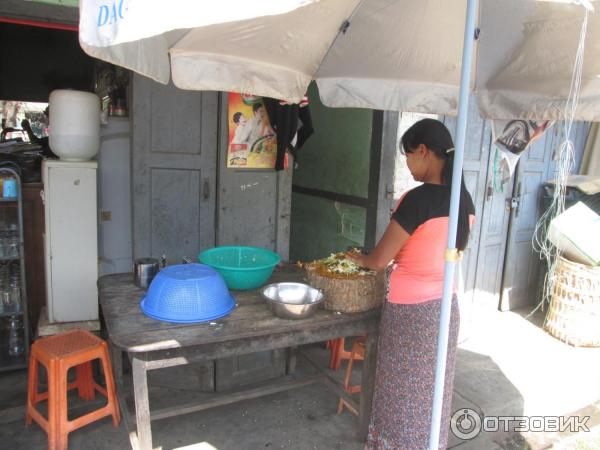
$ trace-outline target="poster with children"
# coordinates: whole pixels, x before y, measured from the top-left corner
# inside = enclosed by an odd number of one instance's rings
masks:
[[[274,168],[275,164],[277,148],[275,133],[270,125],[268,116],[263,103],[262,97],[247,94],[229,93],[228,98],[228,120],[229,126],[227,168]]]

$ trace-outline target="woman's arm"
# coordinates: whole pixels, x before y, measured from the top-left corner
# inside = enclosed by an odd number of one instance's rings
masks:
[[[364,255],[357,253],[348,253],[347,256],[354,261],[357,265],[374,270],[383,270],[397,254],[410,236],[398,222],[392,219],[389,224],[384,234],[372,252],[368,255]]]

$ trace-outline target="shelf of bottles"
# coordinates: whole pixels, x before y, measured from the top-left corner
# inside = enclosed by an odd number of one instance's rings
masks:
[[[0,371],[26,367],[29,349],[29,322],[27,314],[27,299],[25,289],[24,248],[22,218],[22,203],[20,179],[18,173],[13,168],[0,166],[0,336]]]

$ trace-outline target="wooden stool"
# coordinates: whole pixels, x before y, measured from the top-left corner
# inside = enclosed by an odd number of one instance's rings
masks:
[[[351,350],[349,353],[348,365],[346,371],[343,385],[346,392],[350,394],[361,392],[361,384],[351,386],[350,384],[352,373],[353,362],[356,360],[364,360],[366,336],[362,336],[354,339]],[[340,397],[337,414],[341,414],[345,406],[353,415],[358,415],[358,411],[345,401],[343,397]]]
[[[92,422],[110,415],[113,420],[113,426],[118,427],[120,420],[120,413],[115,391],[115,385],[106,342],[86,330],[74,330],[53,336],[41,338],[32,344],[29,365],[28,396],[26,414],[26,422],[29,426],[34,419],[48,434],[48,450],[67,450],[68,433]],[[68,410],[67,391],[76,388],[80,397],[86,400],[94,400],[96,390],[107,398],[107,404],[103,407],[70,421],[67,414]],[[95,383],[92,374],[92,362],[95,358],[100,360],[106,381],[106,389]],[[47,372],[48,390],[42,393],[38,393],[38,363],[44,365]],[[48,419],[44,418],[36,408],[36,403],[48,399]],[[67,383],[67,371],[75,366],[76,378],[72,383]]]

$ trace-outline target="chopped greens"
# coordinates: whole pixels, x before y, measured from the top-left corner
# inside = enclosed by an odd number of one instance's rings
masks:
[[[337,275],[343,277],[347,277],[352,278],[357,276],[361,276],[373,274],[373,271],[359,267],[355,262],[348,258],[345,253],[341,252],[339,253],[333,253],[328,257],[318,260],[312,262],[307,265],[315,268],[321,275],[326,276]]]
[[[368,273],[369,271],[361,268],[353,261],[347,258],[342,252],[342,254],[336,253],[338,254],[332,254],[328,257],[321,260],[330,272],[349,275],[352,274],[359,274],[363,275]]]

